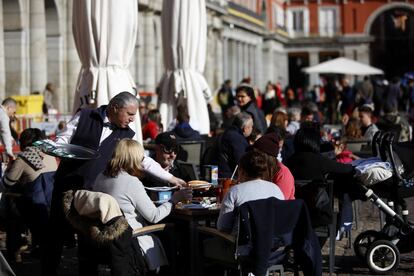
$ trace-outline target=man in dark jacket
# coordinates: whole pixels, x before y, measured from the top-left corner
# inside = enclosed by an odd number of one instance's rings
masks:
[[[219,145],[218,144],[219,152],[218,164],[219,170],[219,177],[230,177],[232,174],[241,157],[245,152],[249,145],[246,137],[250,136],[253,129],[253,120],[251,115],[245,112],[240,112],[242,113],[237,114],[233,122],[232,126],[227,129],[220,138]]]
[[[173,130],[172,131],[172,132],[175,136],[178,142],[183,141],[197,141],[202,139],[198,131],[194,130],[190,125],[189,123],[190,119],[187,106],[183,105],[177,107],[177,124]]]

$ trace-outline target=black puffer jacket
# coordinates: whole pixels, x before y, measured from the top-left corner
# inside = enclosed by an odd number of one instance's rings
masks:
[[[137,239],[132,237],[132,229],[123,216],[116,217],[104,225],[99,221],[95,220],[79,215],[72,203],[73,199],[73,191],[70,190],[64,194],[63,207],[67,219],[78,234],[79,244],[78,249],[79,265],[80,275],[86,275],[96,272],[98,264],[109,264],[111,268],[111,275],[115,276],[145,275],[145,262],[140,249]]]

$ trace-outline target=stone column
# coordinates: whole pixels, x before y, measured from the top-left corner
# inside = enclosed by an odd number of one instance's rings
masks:
[[[138,32],[137,36],[136,49],[134,59],[136,60],[135,65],[136,63],[136,70],[135,68],[136,77],[135,82],[136,80],[138,92],[139,91],[141,91],[143,87],[144,77],[144,70],[145,68],[143,63],[144,55],[143,47],[144,41],[144,34],[143,23],[144,19],[143,18],[142,13],[139,13],[138,20]]]
[[[243,46],[244,70],[244,76],[251,76],[251,66],[252,60],[249,54],[250,53],[250,49],[251,45],[246,43],[244,43]]]
[[[47,75],[46,34],[45,11],[45,7],[44,0],[30,0],[30,87],[31,91],[43,91],[44,88],[47,82]]]
[[[231,66],[231,78],[235,86],[237,85],[240,80],[238,80],[238,72],[237,74],[238,66],[238,58],[237,47],[237,43],[233,38],[231,41],[231,55],[229,61],[232,65]]]
[[[155,85],[154,89],[158,86],[159,82],[161,79],[164,72],[163,56],[162,39],[162,37],[161,16],[157,15],[155,15],[153,21],[154,19],[155,33],[154,39],[155,47],[154,45],[155,55],[155,61],[154,59],[155,67]]]
[[[3,20],[3,1],[0,1],[0,98],[3,99],[5,98],[5,88],[6,82],[5,75],[6,77],[5,70],[5,61],[4,42],[4,35],[3,31],[4,27]]]
[[[239,41],[237,43],[237,68],[237,77],[236,81],[237,83],[244,78],[244,65],[243,46],[243,42]]]
[[[210,28],[208,28],[207,35],[206,55],[204,72],[201,72],[201,74],[204,74],[206,80],[209,85],[211,90],[214,91],[214,88],[212,87],[214,76],[215,64],[216,66],[215,57],[215,51],[216,53],[215,44],[215,36],[214,31]]]
[[[67,1],[66,26],[66,32],[65,36],[66,40],[66,50],[67,72],[67,83],[66,98],[66,102],[64,102],[64,111],[68,111],[70,112],[74,111],[74,100],[77,82],[79,74],[81,68],[81,64],[76,48],[74,41],[72,29],[72,19],[73,5],[73,1]]]
[[[314,52],[309,52],[309,66],[313,66],[319,64],[319,53],[316,51],[312,51]],[[309,74],[309,83],[310,87],[312,87],[318,83],[319,79],[319,74],[313,73],[314,74]]]
[[[228,38],[223,38],[223,53],[222,57],[223,67],[223,80],[220,81],[224,81],[224,79],[227,79],[231,77],[229,73],[229,61],[228,63],[229,57],[229,45]]]
[[[263,52],[262,47],[262,43],[260,42],[254,46],[255,61],[254,66],[252,69],[254,81],[254,85],[261,88],[262,89],[264,89],[260,87],[264,87],[263,78],[263,70],[261,61],[262,61]]]
[[[216,70],[214,70],[214,75],[213,82],[212,85],[214,86],[209,88],[214,89],[215,89],[219,87],[226,77],[224,71],[224,65],[223,60],[224,62],[225,58],[223,51],[224,51],[223,40],[221,40],[219,34],[215,37],[215,39],[216,49],[214,62],[216,67]]]
[[[141,60],[141,64],[145,66],[145,70],[143,70],[144,77],[140,81],[143,85],[143,89],[146,91],[154,91],[158,80],[155,79],[155,71],[156,73],[155,66],[156,66],[155,61],[155,39],[154,24],[153,20],[154,16],[153,12],[143,12],[142,14],[143,20],[143,24],[142,28],[144,36],[143,39],[143,49],[144,53],[143,60]]]
[[[55,93],[53,97],[53,105],[59,112],[65,112],[67,103],[66,88],[67,83],[66,81],[64,45],[65,39],[64,39],[66,19],[66,14],[56,12],[59,10],[66,10],[66,3],[63,4],[59,1],[55,1],[55,6],[46,8],[45,12],[46,16],[46,28],[47,50],[47,81],[55,85]]]
[[[274,56],[274,52],[272,48],[272,41],[266,41],[265,44],[263,52],[263,60],[264,76],[265,82],[269,81],[273,82],[277,81],[275,79],[276,75],[274,70],[277,65],[278,64],[273,61],[276,60]]]

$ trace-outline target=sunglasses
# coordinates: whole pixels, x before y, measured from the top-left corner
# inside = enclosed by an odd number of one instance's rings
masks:
[[[166,154],[177,153],[178,149],[178,148],[175,147],[171,148],[166,148],[166,147],[162,145],[161,148],[163,152],[164,153]]]

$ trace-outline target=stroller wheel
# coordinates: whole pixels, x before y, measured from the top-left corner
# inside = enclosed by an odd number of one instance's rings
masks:
[[[389,274],[394,272],[398,268],[400,260],[400,253],[398,249],[391,241],[385,240],[378,240],[374,242],[368,249],[366,258],[369,269],[376,274]]]
[[[366,254],[368,249],[374,241],[379,240],[377,239],[385,238],[383,233],[378,232],[374,230],[368,230],[361,233],[356,237],[353,245],[355,254],[359,259],[364,260],[366,259]]]

